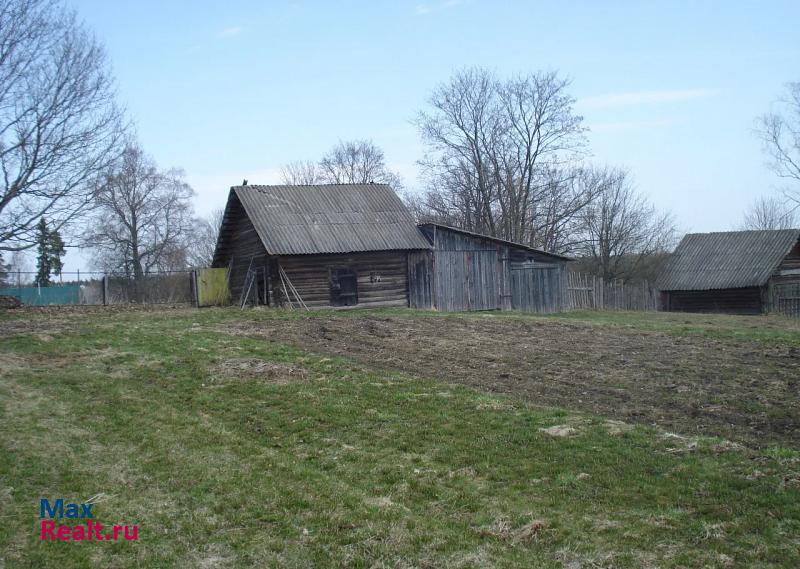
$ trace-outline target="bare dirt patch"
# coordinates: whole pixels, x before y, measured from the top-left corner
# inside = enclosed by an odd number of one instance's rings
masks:
[[[273,384],[283,385],[305,381],[311,378],[310,372],[303,368],[290,366],[258,359],[227,359],[212,368],[212,384],[221,384],[239,381],[261,381]]]
[[[492,392],[510,394],[537,404],[591,412],[626,422],[652,424],[686,434],[716,435],[761,447],[777,443],[800,444],[800,350],[797,346],[742,340],[719,340],[696,336],[678,336],[619,327],[575,322],[491,317],[477,318],[334,316],[330,317],[226,324],[216,328],[231,334],[253,335],[323,353],[347,357],[375,368],[399,370],[452,383],[460,383]]]

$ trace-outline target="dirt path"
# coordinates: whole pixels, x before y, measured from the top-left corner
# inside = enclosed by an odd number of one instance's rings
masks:
[[[345,356],[372,367],[401,370],[421,376],[517,396],[535,403],[584,411],[631,422],[651,424],[685,434],[717,435],[757,446],[779,444],[800,447],[800,348],[785,345],[771,346],[749,341],[720,341],[699,337],[675,337],[661,333],[637,331],[613,326],[511,318],[472,318],[336,317],[225,324],[220,329],[233,334],[257,335],[318,352]]]

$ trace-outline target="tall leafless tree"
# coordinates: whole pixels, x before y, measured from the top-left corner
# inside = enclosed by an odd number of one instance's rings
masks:
[[[485,69],[473,68],[458,72],[448,82],[437,87],[429,100],[430,110],[421,112],[415,121],[428,150],[422,164],[429,188],[424,198],[433,213],[455,220],[464,228],[519,242],[552,244],[555,227],[564,221],[562,214],[552,209],[561,205],[572,211],[576,204],[568,195],[574,197],[570,164],[585,149],[583,118],[573,112],[574,99],[566,92],[570,83],[553,72],[539,72],[502,81]]]
[[[325,154],[318,162],[302,161],[289,163],[281,169],[282,183],[289,185],[339,184],[357,184],[378,183],[389,184],[396,190],[401,190],[403,186],[402,178],[386,166],[384,152],[370,140],[341,141]]]
[[[97,210],[85,234],[86,245],[97,250],[99,264],[107,271],[119,271],[138,280],[153,270],[173,270],[185,268],[188,264],[187,251],[194,225],[191,201],[194,191],[183,180],[183,173],[178,170],[160,171],[151,159],[137,145],[127,147],[119,161],[99,183],[94,194]]]
[[[387,168],[383,151],[370,140],[357,140],[353,141],[340,142],[329,151],[319,162],[319,168],[325,183],[349,184],[385,183],[391,185],[396,189],[400,189],[402,185],[400,177]]]
[[[313,185],[323,183],[324,179],[323,174],[318,163],[311,161],[295,161],[286,165],[281,168],[281,173],[282,183],[288,185]]]
[[[621,169],[595,168],[584,174],[589,177],[587,182],[599,188],[599,194],[579,214],[583,240],[577,251],[591,271],[607,281],[652,278],[657,270],[653,262],[660,259],[675,245],[677,232],[671,214],[658,212],[632,185],[629,173]]]
[[[115,89],[103,47],[77,20],[75,14],[56,0],[1,0],[0,5],[0,174],[0,250],[23,250],[35,245],[35,225],[44,215],[58,232],[91,205],[93,180],[119,155],[124,128],[122,112],[115,103]]]
[[[769,158],[769,164],[775,173],[787,183],[785,190],[786,196],[796,203],[800,204],[800,81],[787,84],[786,94],[776,104],[776,108],[771,112],[759,117],[757,131],[764,145],[764,150]]]
[[[800,204],[787,199],[782,200],[774,197],[761,197],[753,201],[745,212],[741,229],[750,230],[767,230],[796,228],[800,223],[800,217],[797,212],[800,208]]]
[[[215,250],[224,215],[224,208],[217,208],[211,212],[210,216],[198,218],[195,221],[190,244],[188,248],[188,260],[192,267],[210,267],[212,263]]]

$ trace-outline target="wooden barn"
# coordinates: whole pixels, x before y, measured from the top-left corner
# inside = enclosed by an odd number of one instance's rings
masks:
[[[675,250],[658,279],[657,285],[661,292],[661,309],[669,311],[734,313],[739,314],[760,314],[780,309],[784,300],[798,295],[795,291],[800,291],[800,229],[784,230],[741,231],[686,235]]]
[[[416,226],[411,214],[389,186],[380,184],[358,185],[276,186],[244,185],[231,188],[214,256],[213,267],[228,267],[229,285],[233,302],[280,306],[322,307],[327,306],[416,306],[409,298],[409,263],[414,264],[430,255],[431,246]]]
[[[564,256],[549,253],[520,244],[439,224],[429,223],[420,225],[433,250],[432,265],[429,269],[431,299],[417,298],[419,306],[429,302],[433,308],[444,311],[457,311],[511,309],[534,312],[556,312],[566,308],[566,264],[570,259]],[[412,274],[411,280],[416,291],[426,291],[425,284],[420,277],[428,274],[421,265]]]

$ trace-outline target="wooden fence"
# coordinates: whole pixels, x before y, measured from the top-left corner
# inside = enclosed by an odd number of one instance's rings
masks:
[[[568,272],[566,280],[568,303],[568,307],[572,309],[652,311],[658,310],[659,296],[658,291],[645,281],[637,284],[626,284],[621,281],[608,283],[597,277],[592,275],[573,272]]]

